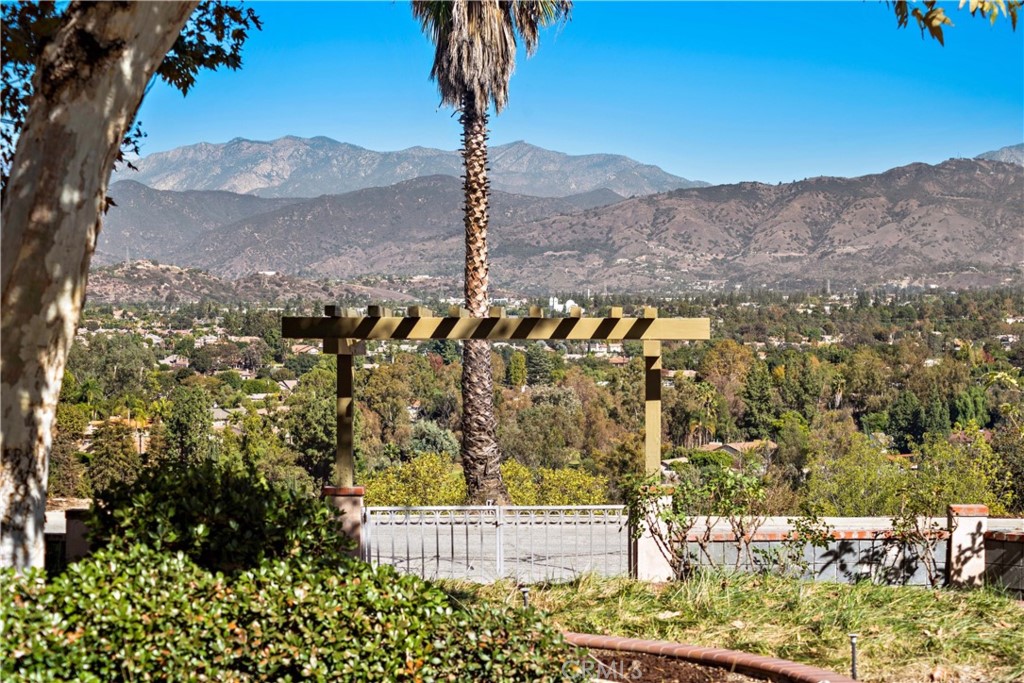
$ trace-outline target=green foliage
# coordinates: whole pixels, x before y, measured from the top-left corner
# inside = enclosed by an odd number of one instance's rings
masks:
[[[216,378],[237,391],[242,389],[243,383],[244,380],[238,372],[234,370],[230,370],[218,373],[217,373]]]
[[[526,384],[528,377],[528,371],[525,354],[515,350],[510,357],[506,369],[507,385],[513,388],[519,388]]]
[[[529,345],[525,357],[528,384],[532,386],[552,384],[553,376],[555,368],[555,359],[545,344],[540,341]]]
[[[444,592],[414,577],[397,575],[391,568],[376,569],[355,560],[341,560],[329,567],[302,559],[268,559],[230,579],[205,570],[181,553],[160,552],[141,544],[101,550],[47,584],[35,573],[18,577],[6,571],[2,581],[0,648],[6,655],[0,663],[0,677],[9,680],[60,681],[71,675],[82,681],[147,680],[295,681],[300,679],[360,681],[545,681],[584,680],[563,674],[573,654],[557,631],[534,610],[506,610],[485,606],[459,607]]]
[[[90,336],[89,345],[74,344],[68,358],[67,369],[75,378],[78,384],[77,401],[95,405],[104,399],[111,400],[126,396],[147,397],[153,394],[152,370],[156,367],[156,358],[151,348],[141,336],[136,334],[100,334]]]
[[[692,451],[688,459],[690,465],[698,469],[705,478],[718,472],[732,467],[734,463],[734,459],[731,454],[723,450],[709,451]]]
[[[165,436],[167,447],[166,459],[179,464],[196,464],[206,460],[210,453],[210,441],[212,430],[212,400],[205,390],[197,386],[178,386],[172,391],[170,398],[172,405],[165,424]]]
[[[234,571],[257,567],[263,559],[300,556],[329,563],[339,559],[351,543],[340,534],[334,510],[321,501],[286,485],[268,483],[252,470],[225,466],[207,461],[193,466],[166,466],[146,469],[135,483],[117,485],[97,496],[89,523],[91,542],[96,546],[127,544],[147,545],[159,551],[185,553],[200,566],[212,571]]]
[[[126,424],[119,422],[105,422],[94,434],[88,468],[88,478],[95,490],[101,490],[116,485],[131,485],[136,479],[142,469],[141,457],[134,446],[134,431]]]
[[[528,506],[540,505],[538,489],[534,474],[530,468],[514,459],[508,459],[500,465],[502,479],[509,494],[510,499],[513,505]]]
[[[676,445],[692,448],[711,442],[720,428],[720,419],[724,411],[722,405],[724,400],[713,386],[706,382],[694,382],[687,378],[677,376],[672,392],[665,396],[665,404],[666,419],[670,436]]]
[[[1004,424],[994,431],[991,445],[994,452],[1000,460],[1000,468],[1005,474],[1012,495],[1010,503],[1011,511],[1020,516],[1024,516],[1024,470],[1024,430],[1009,424]]]
[[[801,516],[786,520],[793,530],[779,547],[758,548],[753,551],[756,558],[756,564],[763,572],[783,577],[788,576],[800,578],[806,575],[811,566],[806,551],[808,547],[813,548],[818,556],[831,545],[834,528],[813,512],[805,511]]]
[[[1019,682],[1024,674],[1020,643],[1024,640],[1024,621],[1019,600],[996,588],[938,592],[914,586],[881,586],[866,581],[848,585],[831,581],[814,582],[768,575],[711,571],[696,572],[689,580],[670,586],[621,578],[581,577],[573,581],[531,586],[530,601],[550,614],[550,619],[566,630],[589,633],[612,633],[626,637],[688,643],[715,648],[728,648],[793,660],[839,672],[850,670],[849,633],[870,634],[858,642],[858,679],[865,681],[928,681],[930,672],[949,672],[951,678],[970,679],[977,671],[985,681]],[[462,583],[457,588],[476,602],[503,604],[518,598],[517,587],[507,581],[486,585]],[[942,637],[929,625],[942,624]]]
[[[271,424],[251,409],[243,418],[241,424],[241,434],[236,436],[233,430],[224,430],[221,436],[220,460],[227,461],[237,456],[237,463],[256,472],[270,483],[279,483],[295,490],[305,492],[312,495],[317,488],[312,477],[299,463],[299,458],[297,453],[285,446]]]
[[[537,474],[538,480],[538,505],[598,505],[607,503],[608,481],[603,477],[594,475],[576,468],[566,468],[554,469],[540,468]]]
[[[709,469],[698,474],[694,470],[671,485],[661,484],[659,475],[630,477],[624,487],[626,509],[630,527],[635,539],[648,530],[662,556],[669,562],[676,577],[686,577],[699,566],[698,557],[688,550],[688,535],[697,527],[700,515],[708,519],[701,527],[696,541],[708,564],[716,567],[719,561],[709,551],[714,522],[720,519],[727,521],[736,539],[736,568],[740,563],[744,554],[752,564],[754,559],[751,549],[751,539],[764,520],[765,489],[762,480],[755,476],[729,468]]]
[[[309,354],[294,354],[287,357],[284,362],[284,367],[294,373],[296,377],[301,377],[318,365],[318,356]]]
[[[923,412],[918,396],[912,391],[908,390],[900,393],[896,400],[890,407],[888,411],[889,435],[893,438],[895,448],[901,453],[908,453],[922,438],[924,433],[922,425],[923,417]]]
[[[808,505],[828,516],[863,516],[892,514],[897,509],[900,487],[907,471],[904,466],[890,460],[884,450],[873,444],[862,434],[854,432],[832,440],[815,439],[808,463],[809,472],[806,487],[806,498]]]
[[[815,355],[788,351],[783,358],[783,364],[775,367],[778,374],[778,391],[784,409],[795,411],[809,422],[813,420],[821,406],[827,378],[827,370]]]
[[[459,362],[461,358],[460,351],[455,341],[445,339],[443,340],[433,340],[424,344],[424,351],[427,353],[433,353],[439,356],[445,365],[451,365]]]
[[[760,361],[755,361],[750,368],[742,393],[744,408],[741,424],[749,436],[758,439],[765,439],[770,436],[775,412],[772,392],[771,377],[766,364]]]
[[[916,508],[933,515],[943,515],[948,504],[983,504],[988,506],[992,515],[1006,515],[1012,503],[1011,483],[1001,466],[1000,460],[977,425],[970,423],[963,432],[956,434],[952,440],[930,436],[920,450],[918,457],[918,471],[909,475],[908,495],[921,499]]]
[[[88,409],[80,404],[62,403],[57,404],[56,420],[50,457],[48,483],[48,495],[58,497],[88,497],[90,490],[86,465],[77,445],[88,423]]]
[[[989,425],[990,419],[987,396],[983,387],[974,385],[957,395],[953,400],[950,412],[950,419],[953,425],[964,427],[971,421],[983,428]]]
[[[240,387],[241,391],[246,394],[275,394],[279,392],[280,388],[277,382],[267,379],[252,379],[248,380],[243,380]]]
[[[424,419],[416,422],[412,429],[412,454],[434,453],[453,460],[459,455],[460,445],[455,435],[449,430],[442,427],[433,421]]]
[[[584,434],[582,405],[575,393],[567,389],[542,387],[532,391],[532,405],[516,411],[515,415],[499,423],[498,440],[503,455],[534,467],[560,468],[566,466],[583,445]]]
[[[899,27],[904,28],[908,25],[910,16],[914,18],[923,37],[926,32],[944,46],[943,26],[953,26],[953,22],[945,14],[945,8],[933,0],[924,0],[924,11],[918,7],[911,9],[908,0],[896,0],[892,5]],[[978,15],[988,19],[993,26],[1001,15],[1010,19],[1012,26],[1015,30],[1022,4],[1020,0],[969,0],[969,9],[972,16]],[[968,4],[967,0],[961,0],[960,7]]]
[[[316,368],[300,378],[298,386],[288,401],[289,410],[283,421],[288,441],[300,456],[300,463],[311,475],[318,484],[326,484],[330,480],[335,456],[337,427],[336,417],[335,378],[334,373],[325,368]]]
[[[467,494],[465,479],[460,468],[450,459],[435,453],[424,453],[406,462],[385,469],[369,477],[365,483],[365,501],[367,505],[392,506],[460,505],[464,503]]]
[[[557,469],[541,468],[531,469],[515,460],[510,459],[501,464],[502,479],[508,491],[513,505],[531,506],[536,505],[599,505],[608,503],[608,483],[607,479],[576,468],[563,468]]]

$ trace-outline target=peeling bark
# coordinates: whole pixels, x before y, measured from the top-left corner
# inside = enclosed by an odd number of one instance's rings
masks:
[[[89,264],[96,242],[109,177],[122,140],[142,100],[145,88],[198,2],[72,2],[66,10],[63,25],[43,53],[34,77],[34,94],[19,140],[3,199],[0,262],[0,300],[2,304],[0,374],[0,567],[43,567],[45,497],[51,433],[63,372],[84,299]]]
[[[483,340],[465,340],[463,345],[462,389],[463,393],[462,458],[470,502],[478,504],[490,500],[497,504],[508,504],[510,500],[500,474],[500,453],[496,439],[496,422],[493,403],[493,382],[490,344]],[[478,114],[471,102],[465,102],[462,118],[465,173],[465,225],[466,245],[464,290],[467,309],[472,317],[485,317],[489,314],[487,242],[489,187],[487,177],[487,114]]]

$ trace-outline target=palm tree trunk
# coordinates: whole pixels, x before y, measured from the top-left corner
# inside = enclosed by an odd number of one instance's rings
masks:
[[[462,462],[467,483],[469,502],[478,504],[490,500],[497,504],[506,504],[510,501],[500,474],[500,454],[496,440],[496,425],[493,402],[493,383],[490,344],[482,340],[468,340],[463,343],[462,387],[463,397]],[[466,246],[464,290],[467,310],[474,317],[485,317],[488,313],[488,283],[487,238],[489,185],[487,178],[487,116],[478,112],[467,94],[460,120],[463,125],[463,152],[465,167],[465,224]]]

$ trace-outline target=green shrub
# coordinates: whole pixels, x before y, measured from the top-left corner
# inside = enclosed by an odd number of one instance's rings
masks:
[[[595,505],[608,503],[608,479],[574,468],[561,468],[557,469],[541,468],[532,469],[512,458],[501,464],[502,477],[514,505]]]
[[[528,506],[538,505],[539,496],[533,472],[525,465],[514,459],[509,459],[501,464],[500,468],[502,479],[509,494],[510,499],[513,505]]]
[[[106,548],[75,564],[47,586],[38,573],[18,577],[9,571],[0,574],[0,652],[0,679],[42,681],[193,680],[248,681],[342,680],[347,681],[541,681],[583,680],[565,675],[574,653],[534,609],[508,612],[492,608],[459,609],[445,593],[417,578],[397,575],[391,568],[375,569],[357,560],[343,559],[332,568],[300,558],[264,560],[258,567],[229,578],[203,570],[182,553],[159,552],[142,545]]]
[[[450,458],[434,453],[423,453],[406,462],[385,469],[367,479],[365,483],[365,504],[376,506],[413,506],[462,505],[467,497],[466,483],[462,471]]]
[[[695,451],[689,456],[689,463],[701,471],[706,477],[708,473],[716,473],[724,469],[729,469],[733,467],[734,463],[734,458],[730,453],[721,450],[717,451]]]
[[[587,472],[573,468],[553,469],[541,468],[539,472],[538,497],[541,505],[597,505],[607,503],[608,482],[604,477],[593,475]]]
[[[203,568],[231,572],[257,566],[262,559],[301,556],[332,562],[351,547],[350,541],[341,534],[335,510],[324,502],[281,483],[269,483],[249,469],[219,465],[209,461],[195,466],[149,468],[132,485],[120,484],[98,494],[89,521],[92,547],[102,547],[112,542],[147,545],[159,551],[183,552]]]

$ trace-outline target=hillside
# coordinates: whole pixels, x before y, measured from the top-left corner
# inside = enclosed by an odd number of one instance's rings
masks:
[[[540,293],[563,290],[682,292],[693,286],[747,286],[820,287],[829,279],[836,286],[918,283],[946,286],[992,286],[1020,282],[1024,271],[1024,167],[993,161],[954,159],[937,165],[915,164],[857,178],[824,177],[777,185],[750,183],[688,189],[623,200],[606,206],[580,208],[618,197],[604,192],[558,199],[493,192],[490,241],[493,285],[512,292]],[[434,175],[389,186],[295,202],[209,230],[169,253],[167,261],[235,278],[267,269],[312,278],[352,279],[368,275],[461,277],[463,256],[462,189],[456,178]],[[144,244],[136,244],[130,253],[149,258]]]
[[[285,303],[291,301],[320,301],[333,304],[350,296],[372,301],[404,301],[411,297],[396,290],[340,283],[316,282],[279,274],[264,274],[254,273],[237,280],[226,280],[193,268],[184,268],[141,260],[93,269],[89,276],[87,299],[89,303],[100,304],[159,303],[176,304],[206,300],[227,303],[257,301],[268,303]]]
[[[233,278],[257,270],[279,270],[308,276],[351,277],[370,274],[414,275],[418,274],[449,275],[461,273],[463,266],[463,190],[459,181],[446,175],[419,178],[383,188],[370,188],[339,196],[325,196],[244,220],[208,234],[187,247],[179,259]],[[564,199],[527,197],[494,191],[491,198],[491,227],[496,231],[560,214],[579,212],[575,204]]]
[[[497,281],[545,282],[549,288],[587,287],[636,290],[675,290],[694,280],[718,280],[751,286],[770,284],[811,287],[831,279],[835,284],[858,285],[919,280],[996,285],[1008,278],[1020,282],[1024,259],[1024,169],[1004,163],[958,159],[937,165],[915,164],[872,175],[852,179],[824,177],[773,186],[753,182],[681,191],[630,200],[575,216],[551,218],[504,232],[495,245],[493,274]]]
[[[201,235],[217,227],[295,203],[295,199],[269,199],[220,191],[195,191],[177,192],[154,190],[133,180],[121,180],[110,185],[108,194],[115,202],[104,217],[94,260],[99,266],[123,261],[127,255],[129,259],[142,257],[164,261],[174,260],[182,248]]]

